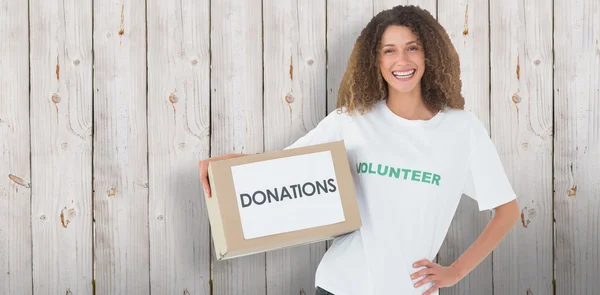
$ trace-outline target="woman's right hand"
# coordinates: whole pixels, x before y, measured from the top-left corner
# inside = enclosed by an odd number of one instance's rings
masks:
[[[215,161],[232,158],[241,157],[246,155],[242,154],[227,154],[225,155],[220,156],[204,159],[205,160],[200,160],[198,164],[200,171],[200,179],[205,192],[206,197],[210,198],[211,196],[211,191],[208,176],[208,166],[210,162]]]

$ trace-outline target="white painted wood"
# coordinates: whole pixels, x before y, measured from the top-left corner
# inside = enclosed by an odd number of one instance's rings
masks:
[[[548,1],[514,1],[495,2],[491,3],[491,134],[508,175],[517,195],[522,214],[521,220],[513,229],[493,253],[494,294],[552,294],[553,265],[552,260],[552,149],[553,142],[552,93],[552,30],[552,4]]]
[[[463,1],[441,0],[438,3],[438,20],[446,30],[460,56],[461,68],[462,93],[465,98],[465,109],[474,113],[486,127],[489,131],[489,34],[488,5],[487,1]],[[463,196],[455,214],[453,221],[438,256],[438,262],[443,266],[451,265],[478,237],[487,225],[491,216],[490,212],[479,212],[477,204],[473,199]],[[492,259],[491,254],[483,261],[466,277],[453,287],[441,290],[439,294],[492,294]]]
[[[152,294],[210,294],[210,254],[209,225],[201,187],[198,177],[198,160],[208,157],[210,121],[209,108],[210,87],[209,68],[210,64],[209,45],[209,0],[180,1],[148,0],[147,4],[148,46],[148,105],[149,205],[150,269],[150,290]]]
[[[30,14],[31,118],[32,204],[33,288],[35,294],[92,294],[92,94],[92,1],[49,1],[31,0],[29,4]]]
[[[93,160],[94,190],[94,236],[95,294],[150,294],[150,262],[148,236],[148,183],[146,109],[146,36],[145,9],[145,0],[125,1],[94,1],[94,156]]]
[[[209,226],[195,163],[200,159],[230,152],[250,153],[281,149],[313,128],[336,104],[338,87],[356,38],[373,14],[398,4],[416,4],[438,14],[460,55],[466,108],[476,114],[489,129],[520,200],[522,219],[498,249],[456,287],[441,290],[441,294],[493,294],[516,294],[551,294],[555,277],[556,294],[585,294],[600,289],[597,233],[600,228],[598,193],[600,112],[600,5],[596,0],[568,1],[529,1],[492,2],[489,37],[486,2],[436,0],[286,1],[266,0],[261,6],[239,1],[178,1],[150,0],[147,7],[148,27],[146,32],[144,2],[119,1],[105,2],[79,1],[0,1],[0,223],[5,225],[0,231],[0,294],[93,294],[94,269],[97,294],[211,294],[211,267],[215,294],[313,294],[314,272],[324,252],[323,243],[211,264]],[[490,212],[477,212],[476,202],[464,197],[439,256],[441,265],[449,264],[468,247],[489,221]],[[553,35],[556,64],[553,78],[552,63]],[[552,163],[556,180],[552,197]],[[264,63],[264,117],[263,112],[263,59]],[[554,114],[556,138],[552,134]]]
[[[389,9],[399,5],[414,5],[422,8],[428,11],[432,15],[436,18],[437,11],[436,4],[436,0],[378,0],[373,0],[374,14],[375,15],[383,10]],[[442,1],[444,0],[439,0]]]
[[[211,155],[216,156],[231,153],[257,153],[263,151],[263,77],[262,18],[261,5],[249,5],[246,1],[223,0],[211,2],[211,44],[212,60],[211,83],[211,121],[212,125],[211,142]],[[213,260],[213,295],[245,294],[266,294],[265,254],[257,254],[224,261]]]
[[[362,30],[371,19],[373,15],[373,0],[355,0],[351,1],[341,0],[328,0],[327,3],[327,98],[328,101],[327,108],[328,113],[336,109],[337,101],[337,95],[340,83],[347,66],[349,58],[355,43]]]
[[[557,295],[597,293],[600,288],[598,276],[600,272],[600,179],[600,101],[600,15],[600,3],[595,0],[574,1],[556,0],[554,9],[555,31],[554,45],[556,66],[554,80],[555,109],[555,151],[554,155],[555,187],[554,203],[555,233],[554,239],[555,251],[555,283]]]
[[[324,1],[318,0],[302,1],[282,0],[267,0],[263,2],[264,50],[264,131],[266,151],[281,150],[315,127],[326,114],[326,22],[326,6]],[[267,294],[315,294],[314,281],[316,269],[325,251],[325,242],[270,252],[266,253]]]
[[[0,290],[0,294],[32,294],[31,211],[30,133],[29,120],[29,91],[28,4],[24,1],[0,1],[0,225]]]

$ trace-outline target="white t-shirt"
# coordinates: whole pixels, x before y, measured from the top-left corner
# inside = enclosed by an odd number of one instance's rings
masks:
[[[387,106],[385,100],[381,100],[372,110],[362,115],[357,112],[351,116],[345,112],[333,111],[313,129],[286,149],[340,140],[344,140],[351,168],[363,226],[355,232],[336,238],[319,265],[316,274],[316,285],[337,295],[423,294],[432,284],[414,288],[413,284],[421,279],[412,280],[409,275],[418,270],[412,267],[412,263],[425,258],[433,260],[442,244],[463,193],[476,200],[481,211],[491,209],[517,198],[508,180],[496,150],[484,126],[472,113],[462,110],[446,110],[437,114],[431,120],[408,120],[394,114]]]

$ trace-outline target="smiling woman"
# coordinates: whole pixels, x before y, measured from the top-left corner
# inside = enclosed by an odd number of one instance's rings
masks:
[[[353,174],[363,226],[359,230],[335,239],[321,261],[316,272],[315,284],[321,294],[349,295],[378,294],[438,294],[438,289],[454,285],[468,274],[495,248],[520,217],[515,194],[506,175],[497,152],[484,126],[472,113],[463,110],[464,100],[462,96],[458,55],[445,31],[429,12],[414,6],[396,6],[373,17],[356,41],[338,92],[338,107],[309,132],[286,149],[340,140],[344,141]],[[493,219],[473,245],[448,267],[432,262],[444,240],[460,199],[463,193],[477,200],[480,210],[497,210]],[[203,160],[200,165],[202,180],[208,189],[205,166],[212,160]]]
[[[389,86],[388,91],[393,92],[397,91],[402,92],[412,92],[415,94],[421,93],[420,81],[425,69],[424,52],[418,42],[417,38],[411,30],[404,26],[394,26],[389,27],[383,34],[381,43],[383,44],[381,49],[379,67],[380,65],[382,75]]]
[[[461,110],[464,106],[464,99],[461,94],[461,87],[459,58],[444,28],[425,10],[419,8],[398,6],[393,9],[382,11],[371,20],[362,31],[355,44],[338,93],[338,107],[345,107],[351,112],[355,110],[362,112],[368,111],[383,97],[395,97],[397,92],[416,96],[414,101],[422,101],[430,113],[436,113],[445,107]]]

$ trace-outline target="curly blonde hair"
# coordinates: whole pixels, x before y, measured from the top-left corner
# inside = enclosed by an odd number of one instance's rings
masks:
[[[357,39],[348,62],[347,68],[340,85],[338,95],[337,108],[344,108],[350,113],[357,111],[363,113],[370,110],[378,101],[386,98],[388,94],[388,86],[381,74],[379,67],[379,52],[381,48],[381,40],[384,32],[390,25],[407,26],[417,37],[419,42],[423,47],[425,59],[425,70],[420,82],[425,105],[433,112],[440,111],[445,108],[464,109],[464,99],[461,94],[460,66],[459,57],[445,30],[429,12],[416,6],[397,6],[381,12],[371,19]]]

